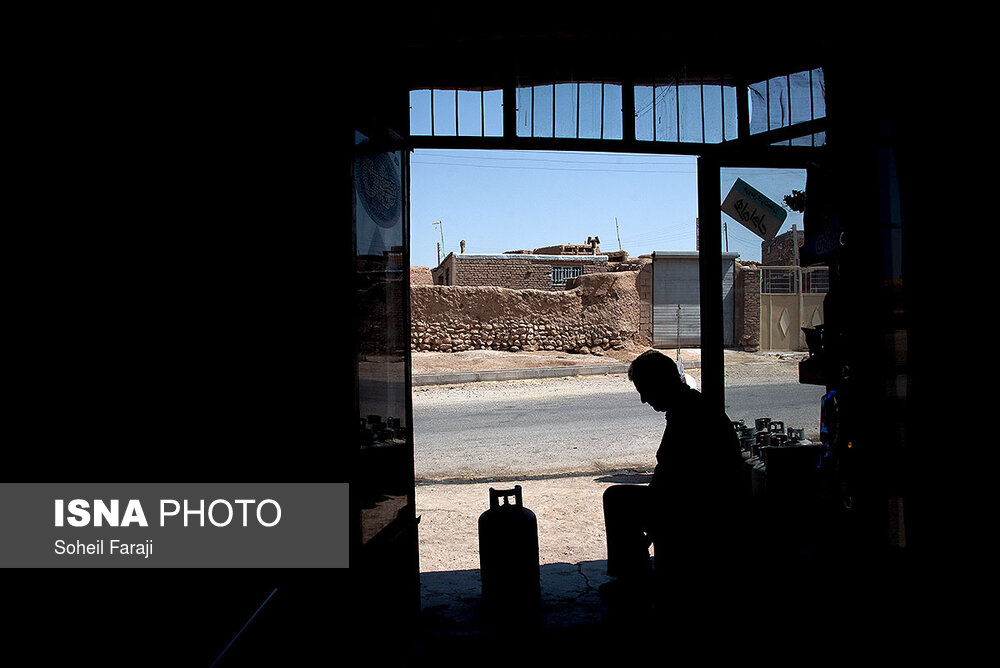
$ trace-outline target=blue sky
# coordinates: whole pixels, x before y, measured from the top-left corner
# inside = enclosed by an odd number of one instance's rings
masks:
[[[588,237],[598,236],[603,251],[618,250],[619,245],[633,257],[655,251],[695,250],[695,222],[697,215],[696,158],[689,156],[662,156],[541,151],[417,150],[411,154],[411,265],[436,267],[443,227],[442,259],[449,252],[459,252],[461,239],[466,241],[466,253],[493,253],[570,243],[585,244]],[[805,170],[724,170],[720,186],[723,199],[738,176],[780,205],[785,194],[805,188]],[[722,213],[727,224],[728,248],[746,260],[760,260],[760,238]],[[794,223],[802,230],[802,216],[791,211],[779,233],[789,231]]]

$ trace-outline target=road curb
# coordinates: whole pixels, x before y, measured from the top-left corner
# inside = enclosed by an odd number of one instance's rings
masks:
[[[428,374],[416,374],[412,376],[412,386],[455,384],[474,382],[489,382],[532,379],[538,379],[593,375],[626,374],[629,366],[626,362],[612,364],[558,367],[544,367],[528,369],[518,369]],[[685,368],[696,368],[700,366],[700,362],[685,362]]]
[[[483,382],[551,378],[587,375],[602,375],[618,373],[627,373],[628,364],[609,364],[572,367],[546,367],[531,369],[516,369],[415,375],[411,379],[414,386],[423,385],[454,384],[473,382]]]

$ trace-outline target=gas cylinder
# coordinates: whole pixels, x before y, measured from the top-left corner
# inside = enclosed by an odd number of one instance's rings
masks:
[[[763,448],[771,447],[771,433],[768,431],[758,431],[755,435],[755,439],[753,451],[752,451],[754,455],[760,455]]]
[[[481,514],[478,521],[479,533],[482,597],[482,605],[487,612],[507,611],[512,612],[529,610],[538,606],[540,599],[540,573],[537,522],[535,514],[523,506],[521,485],[509,490],[490,489],[490,508]],[[515,503],[509,503],[512,496]]]
[[[772,420],[768,417],[762,417],[754,419],[755,427],[754,440],[752,450],[753,455],[759,455],[761,448],[770,446],[770,434],[769,425]]]
[[[754,442],[755,432],[754,428],[747,426],[742,419],[737,421],[733,421],[732,424],[740,443],[741,450],[746,453],[750,451]]]
[[[769,437],[769,446],[776,447],[780,447],[787,444],[787,435],[785,432],[785,427],[782,421],[771,420],[768,425]]]
[[[798,428],[794,428],[788,427],[788,437],[790,445],[811,445],[811,441],[810,441],[804,437],[804,429]]]

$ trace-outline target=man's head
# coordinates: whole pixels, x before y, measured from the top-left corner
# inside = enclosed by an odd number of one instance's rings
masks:
[[[673,399],[683,386],[680,374],[674,361],[665,355],[655,350],[651,349],[638,356],[630,365],[628,371],[628,378],[632,381],[640,395],[640,400],[658,411],[665,412],[673,403]]]

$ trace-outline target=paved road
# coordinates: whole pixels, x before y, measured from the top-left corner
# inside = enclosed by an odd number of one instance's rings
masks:
[[[433,388],[419,388],[414,391],[414,429],[416,480],[476,479],[649,468],[655,464],[654,454],[663,428],[663,415],[640,403],[631,383],[622,376],[600,376],[499,383],[483,383]],[[751,425],[754,418],[765,416],[784,421],[787,426],[806,428],[807,434],[818,432],[820,387],[801,385],[777,374],[755,379],[751,369],[727,388],[727,411],[732,419],[743,419]]]

